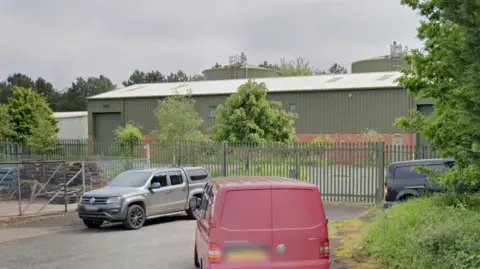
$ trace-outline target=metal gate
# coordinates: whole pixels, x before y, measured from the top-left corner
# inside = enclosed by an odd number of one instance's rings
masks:
[[[64,161],[53,161],[51,162],[28,162],[6,163],[0,164],[0,217],[23,216],[57,213],[76,209],[76,204],[82,192],[82,166],[73,171],[67,167]]]

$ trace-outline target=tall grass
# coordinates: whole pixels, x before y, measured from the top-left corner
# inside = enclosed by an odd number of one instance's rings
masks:
[[[372,256],[388,268],[399,269],[455,269],[480,268],[480,195],[470,196],[461,196],[453,194],[443,194],[429,197],[415,199],[394,206],[372,222],[363,235],[362,251]]]

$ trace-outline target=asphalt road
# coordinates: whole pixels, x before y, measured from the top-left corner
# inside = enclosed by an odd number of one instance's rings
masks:
[[[11,269],[20,269],[33,268],[37,269],[58,268],[80,269],[91,268],[101,269],[146,268],[179,269],[193,269],[193,249],[195,221],[188,220],[184,217],[167,217],[151,221],[142,229],[135,231],[127,231],[118,225],[107,226],[98,230],[86,230],[74,214],[16,228],[10,228],[0,229],[0,268]],[[354,206],[326,206],[327,215],[331,221],[346,219],[358,216],[366,208]],[[30,236],[25,236],[28,232],[34,233]],[[10,235],[10,239],[6,239],[6,235]],[[32,232],[33,229],[40,232]],[[19,233],[16,238],[15,233]]]

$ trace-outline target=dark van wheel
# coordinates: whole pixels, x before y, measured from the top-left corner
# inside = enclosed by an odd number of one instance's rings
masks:
[[[198,255],[196,245],[195,243],[194,252],[194,263],[195,267],[198,267],[196,268],[200,267],[199,258],[198,260]]]
[[[145,222],[146,216],[144,208],[139,205],[132,205],[128,207],[126,216],[123,222],[124,227],[129,230],[135,230],[139,229],[143,226]]]
[[[103,221],[93,220],[89,220],[83,219],[83,223],[89,228],[93,229],[98,228],[100,228],[103,223]]]

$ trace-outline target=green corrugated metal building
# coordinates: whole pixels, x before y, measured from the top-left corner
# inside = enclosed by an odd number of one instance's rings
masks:
[[[415,138],[392,125],[393,121],[400,116],[407,116],[410,108],[420,108],[431,107],[431,102],[425,101],[417,102],[393,81],[401,74],[396,72],[347,74],[295,77],[262,78],[255,81],[266,83],[269,90],[268,99],[282,102],[284,109],[299,114],[295,126],[298,137],[304,141],[310,141],[320,135],[328,135],[339,141],[357,141],[361,138],[360,133],[367,128],[375,130],[385,135],[386,143],[395,143],[395,139],[402,139],[403,144],[414,143]],[[190,92],[196,102],[197,111],[204,120],[202,130],[206,135],[215,122],[216,106],[224,103],[225,99],[247,80],[243,79],[229,80],[149,84],[134,85],[88,98],[89,136],[104,141],[112,140],[114,128],[132,121],[142,126],[144,134],[150,134],[158,128],[154,115],[154,110],[158,105],[158,101],[176,91],[180,93]]]

